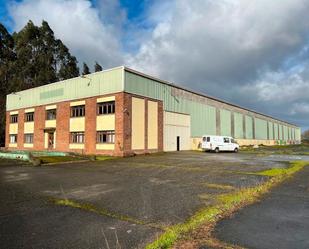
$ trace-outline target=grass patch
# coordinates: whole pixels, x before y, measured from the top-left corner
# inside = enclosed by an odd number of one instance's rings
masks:
[[[214,227],[215,224],[226,215],[252,203],[256,202],[263,194],[267,193],[270,189],[279,184],[289,177],[300,170],[305,166],[309,164],[309,162],[299,162],[292,162],[289,168],[264,171],[259,173],[262,175],[267,175],[272,176],[269,180],[255,187],[245,188],[229,193],[217,196],[217,204],[200,210],[186,221],[186,222],[169,227],[157,240],[147,246],[146,249],[166,249],[170,248],[178,241],[186,237],[190,240],[188,236],[193,230],[198,229],[202,226]],[[209,241],[213,241],[210,235],[211,229],[208,234],[203,233],[203,236],[209,236]]]
[[[95,160],[99,161],[103,161],[113,159],[117,158],[116,157],[108,156],[95,156]]]
[[[76,161],[84,160],[85,158],[69,156],[41,156],[39,157],[35,157],[35,158],[40,160],[42,164],[55,163],[67,162]]]
[[[49,200],[54,204],[68,207],[75,208],[86,211],[95,213],[99,215],[106,216],[116,219],[128,222],[135,224],[144,225],[154,228],[160,229],[162,230],[165,229],[161,226],[156,224],[150,223],[145,222],[131,217],[113,212],[110,211],[104,208],[99,208],[92,204],[88,203],[82,203],[75,201],[67,199],[63,199],[51,198]]]
[[[204,183],[203,186],[210,188],[212,188],[222,190],[235,190],[235,187],[234,187],[230,185],[216,184],[208,183]]]

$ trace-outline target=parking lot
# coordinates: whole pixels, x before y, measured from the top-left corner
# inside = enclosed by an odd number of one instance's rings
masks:
[[[158,237],[169,226],[183,222],[203,207],[213,205],[216,199],[216,195],[232,191],[243,187],[254,186],[268,179],[268,177],[254,174],[246,174],[246,172],[258,172],[266,169],[287,167],[289,160],[302,159],[296,155],[292,158],[281,156],[261,156],[251,153],[226,153],[176,152],[91,162],[75,162],[71,164],[56,165],[39,167],[22,167],[10,161],[2,160],[0,164],[0,195],[1,199],[0,210],[0,242],[2,248],[108,248],[107,244],[112,248],[141,248]],[[59,205],[55,204],[57,200],[69,200],[73,202],[91,206],[90,210]]]

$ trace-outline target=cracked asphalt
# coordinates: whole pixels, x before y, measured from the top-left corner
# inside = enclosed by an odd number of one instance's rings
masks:
[[[212,184],[227,185],[236,188],[254,186],[266,180],[264,176],[241,174],[241,172],[252,172],[281,167],[287,167],[288,163],[281,159],[258,156],[251,154],[244,154],[222,153],[218,154],[197,152],[177,152],[100,161],[37,167],[22,167],[20,162],[0,160],[0,242],[1,248],[116,248],[118,244],[121,248],[144,248],[146,244],[152,241],[162,233],[162,229],[154,228],[149,224],[153,224],[163,227],[183,222],[201,208],[214,203],[217,194],[225,193],[233,190],[208,187]],[[114,218],[75,208],[55,205],[50,202],[50,198],[68,199],[81,203],[90,203],[98,208],[102,208],[114,214]],[[124,220],[121,216],[127,216],[144,224],[140,225]]]
[[[216,228],[215,236],[221,240],[247,248],[266,249],[272,248],[289,249],[309,249],[309,167],[305,167],[302,171],[296,174],[296,176],[279,186],[263,198],[260,202],[239,211],[230,219],[224,220],[219,223]]]

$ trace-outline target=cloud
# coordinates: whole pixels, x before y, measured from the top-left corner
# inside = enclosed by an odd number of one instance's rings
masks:
[[[25,0],[11,4],[9,10],[15,23],[15,30],[21,29],[30,18],[38,25],[44,19],[48,21],[57,36],[63,40],[80,61],[91,63],[96,60],[106,67],[125,64],[139,70],[235,103],[307,127],[309,123],[309,118],[306,114],[309,101],[309,68],[309,0],[286,0],[280,1],[258,0],[195,0],[147,1],[148,5],[136,20],[129,20],[123,7],[118,0],[96,0],[94,5],[88,0]]]
[[[309,103],[309,77],[303,72],[293,72],[294,68],[308,64],[309,11],[309,0],[286,0],[282,1],[254,0],[250,1],[244,0],[197,0],[193,1],[183,0],[176,0],[166,5],[153,6],[149,19],[156,23],[152,33],[141,45],[139,52],[130,57],[129,64],[135,68],[161,77],[227,100],[304,126],[308,126],[309,119],[295,109],[293,116],[291,108],[296,102]]]
[[[108,5],[100,4],[100,10],[93,7],[89,1],[83,0],[27,0],[20,2],[12,2],[9,6],[9,11],[15,23],[14,30],[18,31],[31,19],[36,25],[40,25],[43,20],[47,20],[49,24],[54,31],[57,38],[59,38],[68,46],[73,55],[77,55],[79,62],[86,61],[91,67],[96,60],[106,67],[118,66],[123,63],[123,57],[122,46],[120,40],[121,31],[120,29],[121,25],[113,21],[114,15],[119,16],[119,20],[125,17],[125,13],[115,7],[118,3],[112,4],[113,1],[107,1]],[[104,15],[102,18],[102,12]]]
[[[231,82],[239,84],[243,84],[257,77],[260,70],[264,68],[275,70],[279,68],[283,60],[303,47],[307,38],[309,25],[308,6],[309,1],[297,0],[274,1],[262,0],[249,1],[245,0],[225,0],[211,1],[197,0],[193,1],[183,0],[178,0],[157,12],[153,10],[152,20],[159,20],[150,39],[143,44],[138,54],[132,57],[131,64],[135,67],[182,82],[194,83],[204,83],[208,82],[223,83]],[[160,18],[162,12],[169,14],[164,14],[165,18]]]

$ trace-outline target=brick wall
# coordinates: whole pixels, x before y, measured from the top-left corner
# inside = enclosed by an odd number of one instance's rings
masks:
[[[44,137],[45,119],[45,107],[41,106],[37,107],[35,107],[34,122],[34,145],[33,149],[38,150],[44,150]]]
[[[97,98],[104,97],[104,96],[93,97],[80,100],[85,100],[85,139],[84,150],[69,150],[70,138],[70,101],[62,102],[57,104],[56,131],[56,144],[55,151],[70,151],[89,154],[104,154],[118,156],[129,156],[137,153],[140,154],[150,152],[163,151],[163,105],[162,101],[158,101],[158,150],[154,150],[148,151],[147,146],[147,133],[148,123],[147,115],[148,111],[147,104],[148,99],[140,96],[135,96],[137,97],[145,99],[145,150],[132,151],[131,146],[131,132],[132,122],[131,118],[132,108],[132,95],[127,93],[122,92],[113,94],[115,97],[116,106],[115,113],[115,150],[96,150],[96,119],[97,115],[96,110],[96,106]],[[34,138],[34,147],[26,149],[33,150],[45,150],[45,135],[44,133],[46,114],[45,106],[35,107]],[[23,150],[24,140],[24,109],[19,109],[18,120],[18,149]],[[6,144],[8,147],[9,141],[9,119],[10,115],[7,111],[6,136]]]
[[[21,149],[20,150],[24,149],[24,126],[25,114],[24,109],[20,110],[19,109],[18,118],[18,132],[17,145],[17,149]]]
[[[70,102],[63,102],[57,104],[56,128],[56,150],[61,151],[68,151],[69,149],[69,138],[70,134],[69,132],[70,112]]]
[[[88,154],[95,154],[96,152],[96,112],[97,98],[93,97],[91,98],[86,99],[85,104],[85,153]]]

